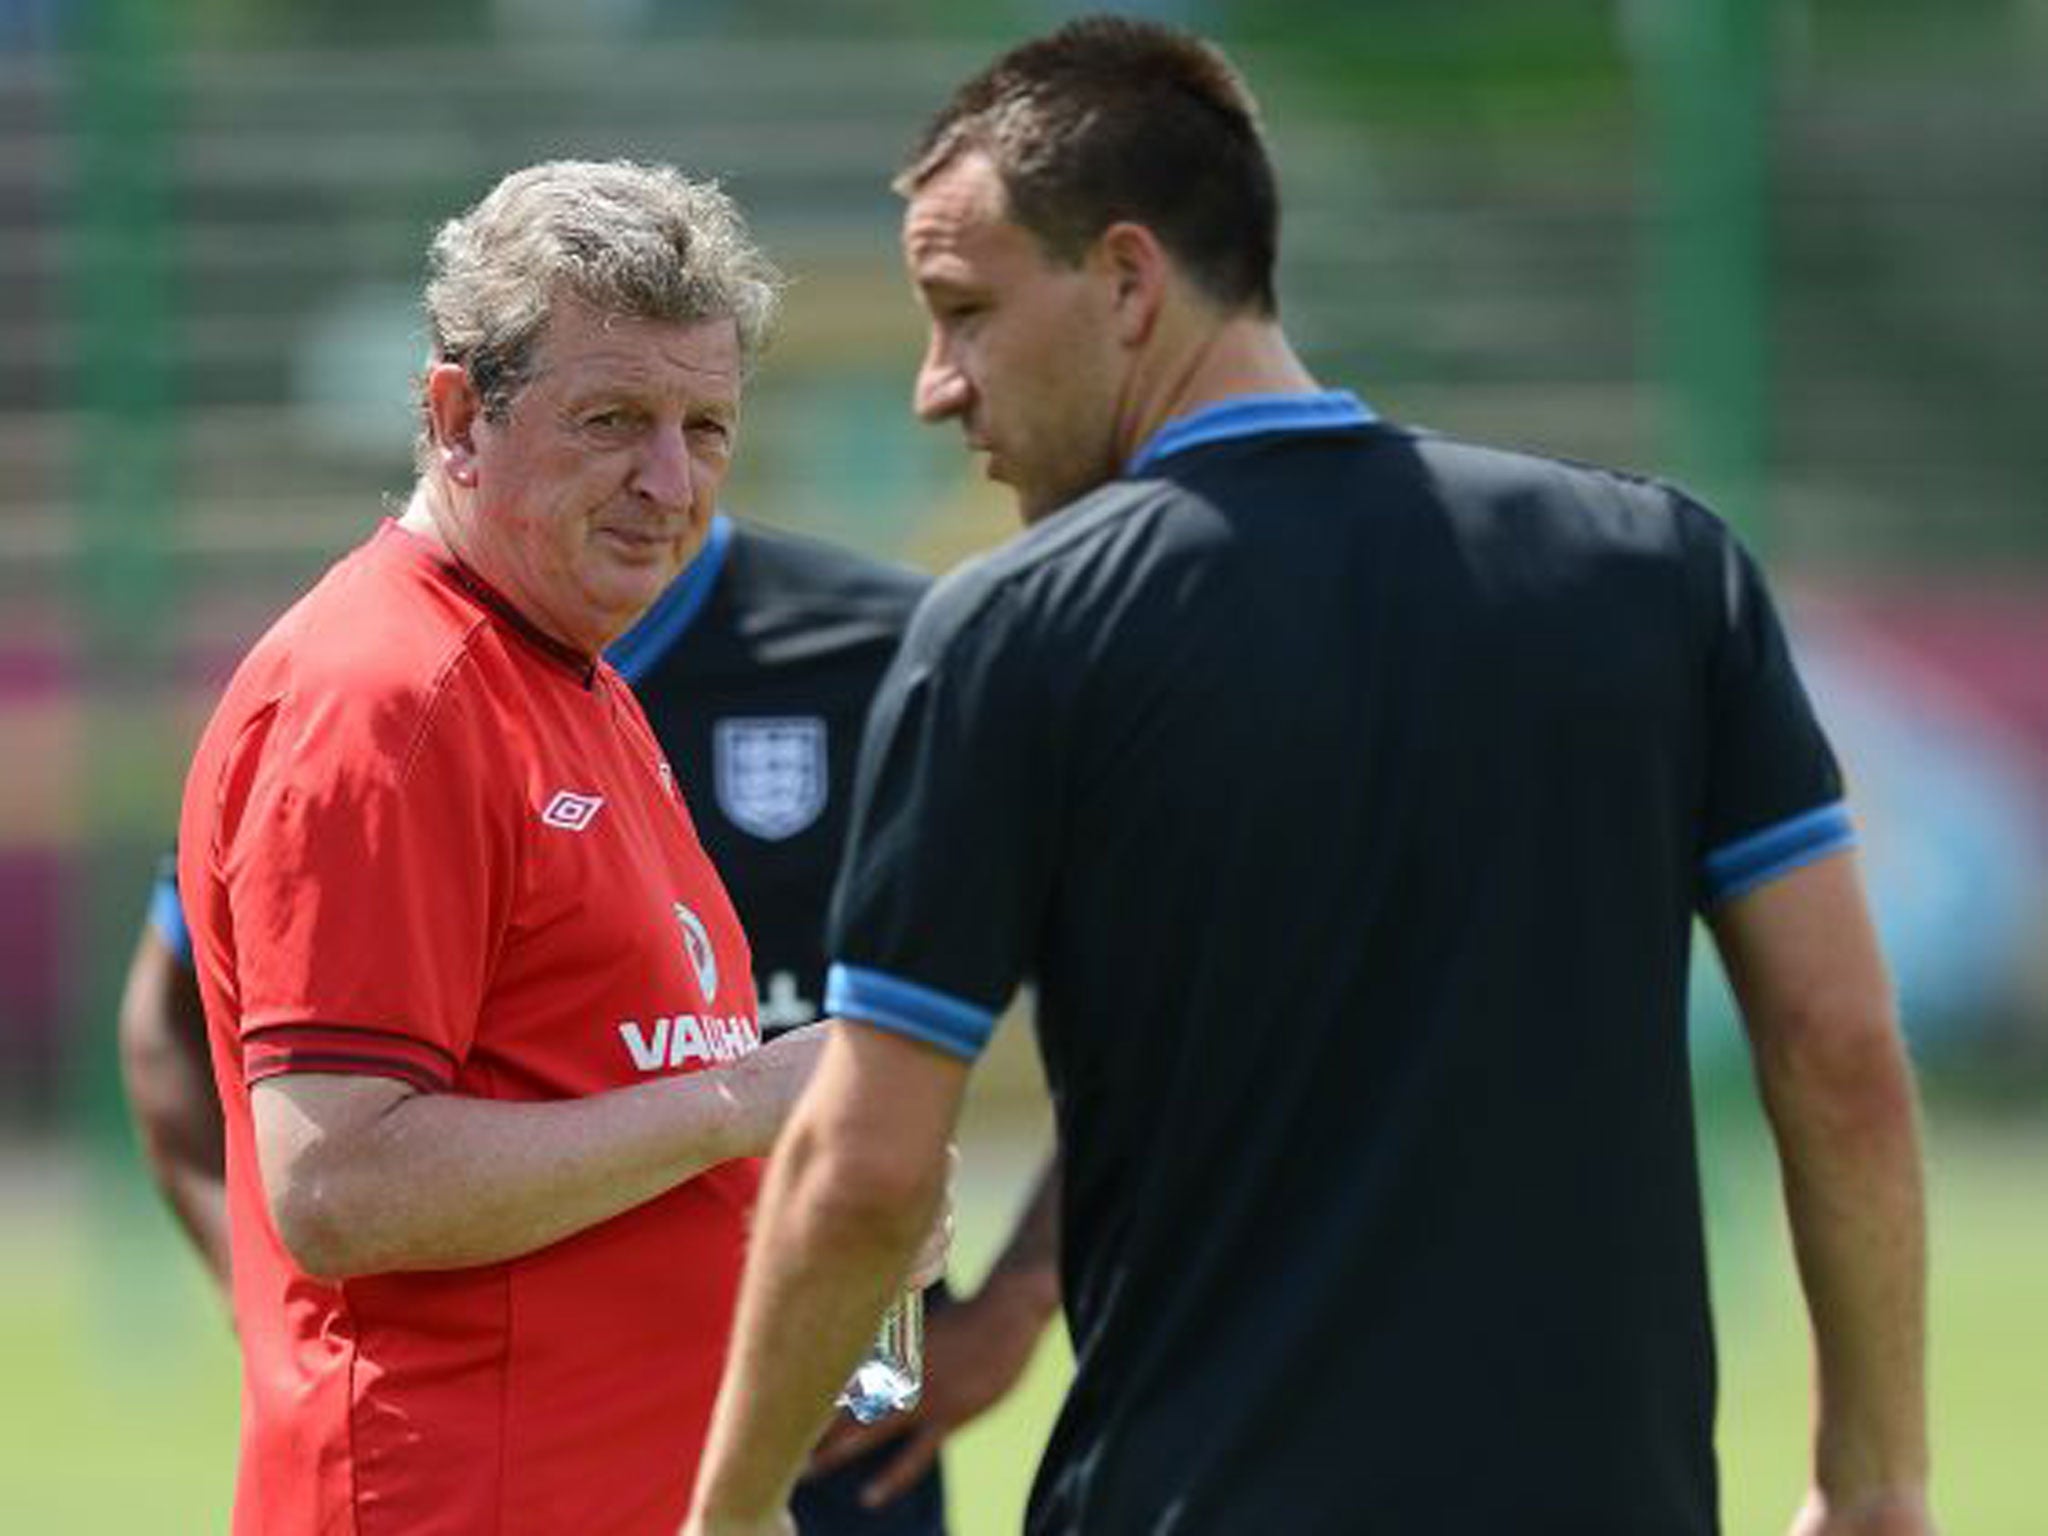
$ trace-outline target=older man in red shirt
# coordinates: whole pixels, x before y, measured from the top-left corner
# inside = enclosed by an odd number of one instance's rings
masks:
[[[405,511],[336,565],[249,653],[204,735],[185,790],[179,867],[226,1119],[235,1312],[246,1361],[238,1533],[663,1533],[681,1520],[724,1352],[757,1168],[817,1050],[811,1031],[761,1047],[747,942],[638,703],[601,656],[700,548],[734,447],[744,374],[770,320],[778,279],[722,193],[663,168],[559,162],[514,173],[434,241],[419,478]]]

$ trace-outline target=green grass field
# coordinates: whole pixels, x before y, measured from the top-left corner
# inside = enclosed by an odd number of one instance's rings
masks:
[[[29,1157],[17,1149],[0,1162],[0,1213],[9,1235],[0,1263],[0,1532],[82,1535],[225,1531],[236,1411],[232,1343],[218,1308],[134,1173]],[[1955,1536],[2037,1536],[2048,1524],[2048,1201],[2048,1125],[1987,1124],[1939,1109],[1929,1117],[1934,1208],[1933,1384],[1939,1511]],[[1806,1347],[1775,1200],[1775,1177],[1750,1111],[1717,1111],[1707,1154],[1723,1376],[1721,1427],[1727,1530],[1734,1536],[1781,1530],[1801,1490],[1807,1416]],[[1015,1532],[1039,1444],[1067,1367],[1057,1340],[1041,1351],[1024,1391],[955,1442],[949,1465],[956,1536]],[[972,1279],[997,1241],[1027,1173],[1031,1137],[986,1132],[964,1140],[958,1269]]]

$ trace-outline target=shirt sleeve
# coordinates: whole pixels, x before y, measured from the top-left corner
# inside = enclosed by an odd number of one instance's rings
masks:
[[[513,864],[510,820],[492,790],[489,711],[459,684],[460,664],[429,699],[332,697],[288,701],[246,734],[228,774],[217,867],[231,920],[247,1081],[297,1070],[395,1076],[425,1090],[447,1088],[470,1047],[509,903]]]
[[[1753,559],[1717,520],[1710,520],[1714,622],[1709,641],[1707,722],[1708,749],[1699,874],[1700,907],[1714,907],[1855,842],[1854,828],[1846,806],[1840,769],[1800,678],[1777,608]]]
[[[871,709],[856,779],[847,851],[834,899],[828,937],[827,1011],[924,1041],[965,1060],[977,1056],[1027,970],[1045,909],[1061,814],[1061,732],[1015,589],[983,586],[971,574],[942,583],[921,606]]]
[[[193,950],[190,932],[178,894],[175,850],[160,859],[152,885],[146,919],[149,926],[172,954],[189,968],[193,963]]]

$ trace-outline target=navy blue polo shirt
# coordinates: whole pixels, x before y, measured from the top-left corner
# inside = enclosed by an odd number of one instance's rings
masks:
[[[1712,1357],[1686,1043],[1686,984],[1693,916],[1849,842],[1840,779],[1757,569],[1720,521],[1674,488],[1633,476],[1455,442],[1384,423],[1348,394],[1236,399],[1167,425],[1113,481],[940,582],[921,605],[872,711],[832,926],[828,1009],[972,1058],[1016,988],[1030,981],[1065,1156],[1063,1278],[1077,1371],[1032,1496],[1032,1532],[1708,1532],[1716,1529]]]

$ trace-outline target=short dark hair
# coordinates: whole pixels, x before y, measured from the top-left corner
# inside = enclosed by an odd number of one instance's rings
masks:
[[[1236,69],[1212,43],[1180,30],[1131,17],[1085,17],[1007,52],[959,87],[917,141],[894,185],[906,196],[964,154],[985,153],[1001,177],[1011,219],[1034,235],[1054,258],[1074,264],[1108,225],[1124,219],[1146,225],[1204,293],[1226,308],[1273,315],[1279,217],[1276,183],[1260,130],[1257,105]]]

